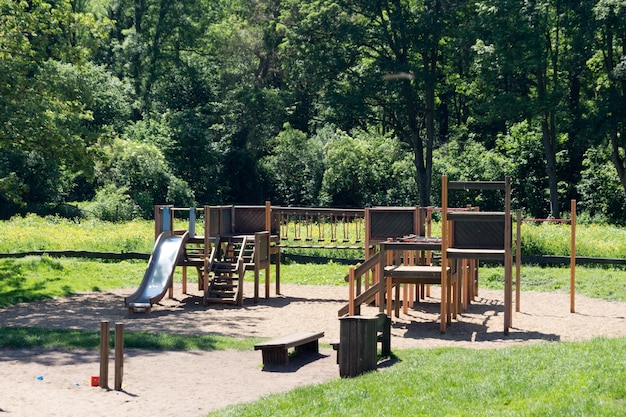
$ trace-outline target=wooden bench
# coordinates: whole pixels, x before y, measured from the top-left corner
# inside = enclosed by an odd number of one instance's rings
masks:
[[[259,343],[254,346],[254,350],[262,350],[263,365],[269,365],[273,364],[286,365],[289,363],[289,349],[294,347],[296,352],[310,352],[319,353],[319,339],[324,336],[324,332],[299,332],[280,337],[264,342]]]

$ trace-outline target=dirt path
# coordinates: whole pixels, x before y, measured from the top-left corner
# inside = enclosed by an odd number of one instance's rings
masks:
[[[155,417],[182,416],[198,417],[227,405],[255,400],[265,395],[339,377],[335,354],[331,349],[323,348],[318,356],[296,358],[289,367],[263,369],[260,352],[251,351],[175,352],[156,352],[126,349],[124,366],[124,391],[118,392],[89,387],[89,376],[98,374],[99,364],[98,353],[89,351],[0,350],[0,416],[35,416],[45,410],[45,416],[116,417],[148,413]],[[81,329],[98,332],[101,320],[125,323],[126,332],[163,332],[179,334],[218,334],[237,337],[273,337],[301,330],[325,331],[324,344],[340,339],[337,312],[347,298],[346,287],[282,285],[282,295],[260,300],[257,305],[247,298],[242,308],[214,305],[207,308],[201,306],[200,292],[187,295],[175,292],[174,299],[166,299],[149,314],[128,315],[123,306],[123,296],[131,293],[132,289],[100,293],[90,293],[42,302],[23,304],[0,310],[0,326],[20,326]],[[454,346],[478,348],[501,347],[545,341],[564,341],[583,340],[598,336],[626,337],[626,304],[591,299],[580,296],[576,298],[576,313],[569,313],[569,295],[554,293],[522,293],[520,312],[513,313],[513,327],[507,337],[503,335],[503,292],[482,290],[476,302],[441,335],[437,321],[438,293],[433,288],[433,298],[419,304],[394,322],[392,328],[392,350],[416,347]],[[362,312],[365,316],[378,310],[367,306]],[[113,384],[112,358],[109,384]],[[246,294],[252,294],[252,288],[246,287]]]

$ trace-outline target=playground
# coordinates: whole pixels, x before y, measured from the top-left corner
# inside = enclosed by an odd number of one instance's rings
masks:
[[[460,258],[454,270],[432,265],[423,270],[421,249],[414,248],[424,236],[428,245],[434,244],[424,226],[429,224],[417,208],[367,209],[363,218],[365,247],[379,245],[382,249],[346,276],[346,286],[280,284],[277,268],[269,275],[270,243],[282,240],[285,221],[273,216],[269,205],[251,208],[205,207],[204,233],[216,240],[193,240],[193,228],[182,232],[171,231],[173,211],[168,211],[155,226],[155,249],[140,288],[126,288],[19,304],[0,310],[0,326],[98,331],[101,320],[124,324],[127,332],[184,335],[218,335],[239,338],[271,339],[304,331],[322,333],[319,352],[290,358],[288,365],[264,366],[260,352],[231,350],[174,352],[126,349],[123,367],[124,381],[121,390],[105,390],[90,386],[90,376],[98,375],[99,352],[76,350],[1,350],[0,414],[27,416],[39,414],[45,397],[46,415],[125,416],[149,412],[151,416],[200,416],[229,405],[256,400],[266,395],[339,378],[338,354],[330,346],[342,338],[339,316],[360,314],[371,318],[384,310],[391,319],[391,350],[442,347],[485,349],[559,341],[579,341],[599,337],[626,337],[626,318],[624,304],[577,296],[575,310],[568,292],[539,293],[524,291],[522,302],[513,301],[510,208],[505,216],[453,213],[458,234],[448,252]],[[508,289],[499,291],[474,288],[472,266],[460,261],[467,258],[490,259],[494,255],[508,263]],[[477,226],[486,220],[489,242],[484,246],[478,246]],[[470,221],[472,246],[463,247],[462,221]],[[311,244],[308,213],[302,225],[304,246]],[[184,283],[172,282],[173,268],[184,268]],[[264,256],[246,255],[246,238],[238,242],[237,233],[250,237],[252,253]],[[394,361],[387,359],[377,365],[381,372]],[[236,261],[225,261],[234,252],[240,253]],[[229,286],[219,294],[215,286]],[[331,231],[331,238],[337,240],[340,234]],[[403,237],[391,243],[389,236]],[[491,238],[504,235],[503,241]]]
[[[239,337],[273,337],[302,329],[325,331],[319,356],[294,358],[287,367],[263,371],[260,351],[165,352],[126,350],[124,368],[124,386],[122,391],[108,391],[89,386],[88,376],[98,374],[98,351],[0,350],[3,377],[0,383],[3,410],[10,416],[31,416],[39,413],[43,397],[48,416],[126,416],[149,412],[153,417],[200,416],[231,404],[255,400],[265,395],[339,378],[336,353],[326,345],[339,337],[337,310],[346,303],[346,287],[293,285],[283,284],[282,295],[259,300],[257,304],[245,298],[243,308],[217,304],[209,309],[202,306],[202,293],[182,294],[178,285],[171,300],[167,296],[151,314],[137,315],[129,322],[126,309],[120,308],[120,297],[128,294],[129,289],[100,293],[89,293],[35,303],[27,303],[0,310],[0,325],[83,329],[97,332],[100,319],[125,322],[128,332],[161,332],[179,334],[218,334]],[[509,336],[502,336],[503,300],[501,291],[480,290],[480,296],[469,311],[442,335],[437,322],[439,303],[437,290],[433,288],[432,299],[425,300],[420,307],[395,320],[392,326],[392,349],[421,348],[444,346],[475,348],[479,349],[538,343],[546,340],[563,341],[584,340],[599,336],[626,337],[626,320],[623,303],[605,301],[577,296],[577,313],[569,313],[569,295],[565,293],[540,293],[524,292],[521,311],[516,314]],[[225,383],[219,390],[216,386],[216,378]],[[252,294],[252,283],[248,283],[247,293]],[[369,314],[369,307],[363,307],[362,314]],[[379,310],[372,307],[371,314]]]

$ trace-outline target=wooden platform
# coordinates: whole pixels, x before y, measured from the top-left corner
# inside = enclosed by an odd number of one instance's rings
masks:
[[[287,365],[289,362],[289,349],[294,347],[296,352],[310,352],[319,353],[319,339],[324,336],[324,332],[298,332],[296,333],[280,337],[264,342],[259,343],[254,346],[254,350],[262,350],[263,365],[279,364],[277,365]]]

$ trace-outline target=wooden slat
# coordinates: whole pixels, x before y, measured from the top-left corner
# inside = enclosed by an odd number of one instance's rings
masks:
[[[467,249],[449,248],[447,251],[448,258],[461,259],[467,259],[490,260],[500,260],[504,259],[505,255],[505,250],[501,249]]]
[[[461,221],[470,221],[493,222],[504,222],[505,214],[504,212],[496,212],[464,211],[449,211],[447,216],[448,220]]]
[[[311,342],[319,339],[324,336],[324,332],[300,332],[292,334],[283,336],[267,341],[258,343],[254,347],[255,350],[259,350],[264,348],[273,347],[279,347],[290,348],[299,345]]]
[[[447,189],[476,190],[505,190],[506,186],[506,181],[448,181]]]

